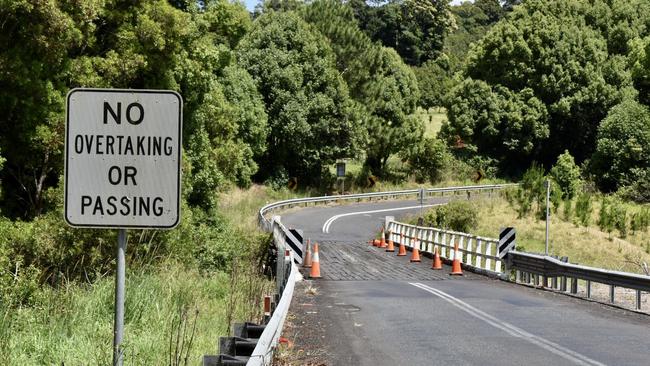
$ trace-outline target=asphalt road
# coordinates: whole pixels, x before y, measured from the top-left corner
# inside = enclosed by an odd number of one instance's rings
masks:
[[[399,257],[368,245],[367,241],[375,236],[387,215],[399,217],[418,212],[418,203],[405,201],[383,202],[326,207],[311,207],[282,214],[284,225],[303,229],[305,237],[320,242],[322,279],[304,282],[299,288],[316,287],[316,295],[307,299],[302,295],[293,300],[291,311],[296,319],[292,333],[302,335],[322,350],[319,362],[335,365],[650,365],[650,317],[550,292],[538,290],[468,273],[461,278],[448,276],[449,268],[439,271],[430,270],[430,259],[426,258],[419,264],[409,263],[408,257]],[[323,232],[323,226],[331,221],[328,234]],[[397,211],[376,211],[400,207]],[[426,203],[436,205],[440,200]]]

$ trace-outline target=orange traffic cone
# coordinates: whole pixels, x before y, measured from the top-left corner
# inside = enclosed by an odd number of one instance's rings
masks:
[[[406,256],[406,250],[404,242],[404,236],[402,232],[400,235],[400,240],[399,251],[397,255],[398,256]]]
[[[383,227],[382,226],[380,242],[379,248],[386,248],[387,246],[385,236],[385,232]]]
[[[449,275],[463,275],[462,268],[461,269],[460,255],[458,249],[458,243],[455,243],[454,248],[454,253],[452,265],[452,271]]]
[[[395,251],[394,244],[391,238],[392,233],[390,231],[388,235],[389,238],[387,243],[387,247],[386,252],[393,252]]]
[[[312,259],[311,246],[310,239],[308,239],[307,247],[306,249],[305,258],[303,262],[303,267],[306,268],[311,268],[312,266]]]
[[[414,262],[418,263],[421,262],[417,241],[417,239],[415,239],[412,251],[412,255],[410,261],[411,262],[413,263]]]
[[[438,251],[438,247],[435,247],[434,250],[434,258],[433,262],[432,269],[436,270],[440,270],[442,269],[442,265],[440,257]]]
[[[312,258],[312,265],[310,273],[310,278],[321,278],[320,269],[320,265],[318,247],[318,243],[314,242],[314,252]]]

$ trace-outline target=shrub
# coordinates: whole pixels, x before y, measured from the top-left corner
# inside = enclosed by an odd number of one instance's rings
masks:
[[[418,144],[413,148],[408,150],[405,157],[409,164],[410,172],[414,174],[417,181],[421,183],[427,180],[432,183],[439,182],[443,176],[443,171],[450,161],[451,157],[444,142],[441,140],[433,138],[424,138],[422,143]]]
[[[611,218],[613,222],[613,226],[618,230],[621,238],[625,238],[627,235],[627,208],[624,203],[616,199],[611,206],[610,211],[611,209]]]
[[[447,205],[436,207],[429,211],[425,217],[425,221],[438,228],[450,229],[456,231],[468,233],[477,228],[478,224],[478,210],[473,202],[461,200],[450,201]]]
[[[639,184],[641,186],[648,186],[647,180],[648,176],[644,171],[650,169],[650,154],[648,148],[650,144],[650,110],[645,106],[635,101],[625,101],[610,110],[608,116],[602,121],[598,130],[598,137],[596,150],[592,157],[592,170],[601,189],[608,191],[615,191],[623,186]]]
[[[588,226],[591,220],[591,215],[593,208],[591,201],[591,196],[589,193],[583,192],[578,197],[576,201],[575,208],[575,212],[577,221],[580,225],[584,226]]]
[[[607,197],[603,197],[601,201],[601,206],[599,214],[598,224],[601,230],[606,232],[610,235],[614,228],[611,212],[610,205],[611,207],[611,200]]]
[[[580,185],[580,168],[576,165],[573,157],[566,149],[563,154],[559,155],[556,164],[550,169],[550,174],[561,190],[562,194],[562,198],[568,198],[570,199],[574,197]]]
[[[571,221],[572,213],[573,215],[572,208],[572,200],[568,199],[564,201],[563,211],[564,219],[567,221]]]

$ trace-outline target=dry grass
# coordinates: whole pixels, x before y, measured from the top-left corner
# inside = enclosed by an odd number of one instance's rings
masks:
[[[418,108],[415,113],[416,116],[422,120],[425,126],[425,137],[435,137],[441,129],[442,124],[446,119],[446,112],[444,108],[432,108],[428,110]]]
[[[615,233],[609,234],[601,231],[595,224],[596,216],[600,209],[600,204],[595,201],[591,227],[579,227],[563,218],[561,212],[551,215],[549,242],[549,252],[553,255],[569,257],[570,262],[603,268],[639,273],[643,272],[639,264],[645,262],[650,264],[650,255],[647,250],[650,246],[650,234],[646,232],[638,232],[623,239],[616,237]],[[480,224],[475,234],[497,238],[501,227],[511,226],[517,229],[517,247],[530,252],[544,253],[545,231],[545,221],[530,216],[518,219],[516,211],[503,199],[499,198],[492,200],[487,200],[479,205]]]

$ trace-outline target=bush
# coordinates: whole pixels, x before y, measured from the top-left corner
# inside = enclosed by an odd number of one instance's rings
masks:
[[[569,199],[568,199],[564,201],[563,211],[564,219],[567,221],[571,221],[572,213],[573,215],[572,208],[572,201]]]
[[[443,177],[443,171],[451,159],[451,157],[445,144],[442,140],[431,138],[424,138],[420,144],[415,145],[415,147],[407,150],[405,157],[409,164],[410,172],[415,175],[415,179],[420,183],[428,180],[431,183],[439,182]]]
[[[614,191],[624,186],[632,186],[637,184],[641,187],[650,185],[647,181],[650,175],[646,172],[650,167],[650,123],[650,110],[645,106],[635,101],[626,101],[611,109],[608,115],[601,123],[599,129],[596,150],[592,157],[592,169],[599,187],[606,191]]]
[[[627,208],[624,203],[616,199],[610,207],[611,213],[611,218],[613,225],[619,232],[621,238],[627,237]]]
[[[603,197],[601,201],[601,205],[598,222],[599,228],[603,231],[607,232],[610,236],[614,228],[610,207],[611,205],[611,200],[607,197]]]
[[[578,197],[576,201],[575,208],[575,213],[577,221],[580,225],[588,227],[591,220],[591,216],[593,209],[591,201],[591,196],[589,193],[583,192]]]
[[[580,185],[580,168],[576,165],[573,157],[566,149],[563,154],[559,155],[556,164],[551,168],[550,173],[554,180],[560,187],[562,194],[562,198],[566,199],[566,198],[570,199],[574,197]]]
[[[456,231],[468,233],[477,228],[478,224],[478,210],[473,202],[461,200],[450,201],[447,205],[432,208],[425,216],[425,221],[433,226],[438,228],[449,229]]]

